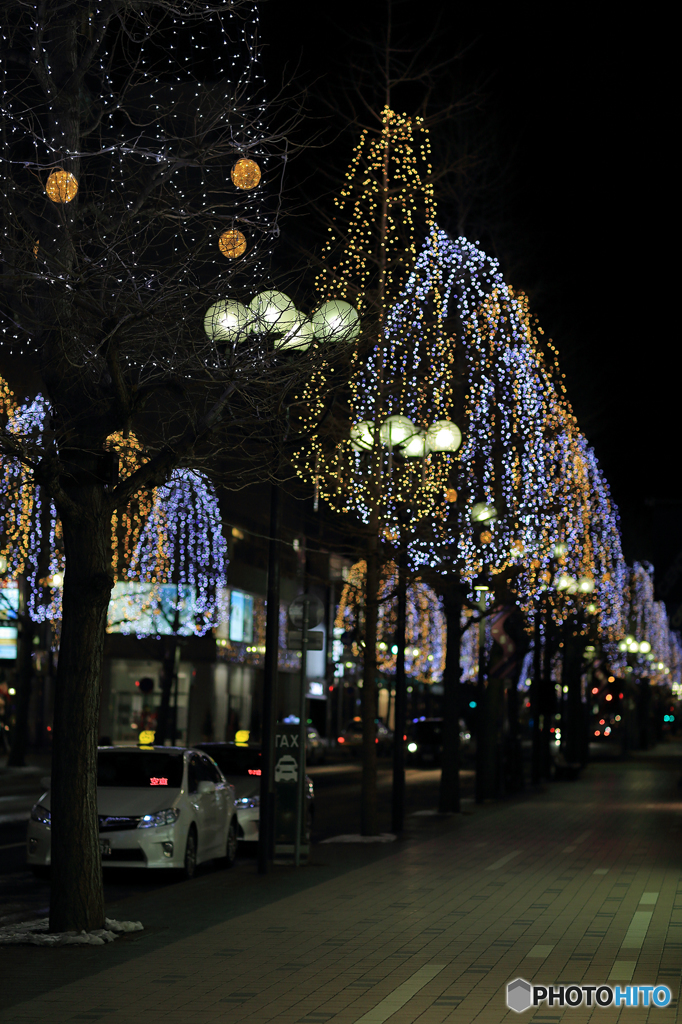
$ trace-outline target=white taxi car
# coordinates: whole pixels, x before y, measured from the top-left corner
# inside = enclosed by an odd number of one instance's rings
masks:
[[[236,803],[239,828],[239,839],[247,843],[257,842],[259,835],[261,770],[261,745],[256,743],[214,742],[199,743],[197,748],[211,755],[228,781],[234,785],[236,792]],[[307,812],[308,831],[314,817],[314,792],[312,780],[306,775],[305,791]],[[285,773],[289,779],[295,780],[297,776],[297,762],[292,758],[288,758],[291,764],[281,765],[279,774]],[[275,781],[278,774],[275,767]]]
[[[235,791],[211,758],[198,750],[168,747],[99,747],[97,758],[97,792],[100,846],[103,866],[138,868],[179,869],[188,879],[194,874],[197,864],[219,857],[228,868],[235,862],[238,840],[238,828]],[[27,834],[27,860],[37,873],[51,865],[51,825],[50,794],[48,789],[32,809]]]

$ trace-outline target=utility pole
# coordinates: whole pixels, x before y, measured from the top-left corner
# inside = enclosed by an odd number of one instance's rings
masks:
[[[270,493],[270,511],[266,625],[266,645],[264,665],[261,753],[260,815],[258,849],[258,873],[264,874],[268,873],[268,862],[273,857],[274,834],[274,774],[277,677],[278,673],[280,574],[279,541],[280,494],[278,485],[272,482]]]

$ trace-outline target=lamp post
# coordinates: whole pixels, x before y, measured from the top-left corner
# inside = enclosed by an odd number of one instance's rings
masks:
[[[486,676],[485,651],[487,606],[487,595],[490,589],[483,557],[483,551],[481,550],[482,573],[474,583],[474,589],[479,599],[478,603],[480,616],[478,626],[478,664],[476,702],[476,721],[477,725],[475,797],[477,804],[495,796],[497,774],[494,769],[494,745],[491,734],[497,723],[497,708],[491,705]],[[497,509],[491,504],[480,502],[473,505],[470,517],[471,523],[478,531],[478,541],[481,549],[491,540],[489,528],[498,518]]]
[[[355,452],[376,452],[377,445],[388,449],[388,477],[407,474],[408,479],[395,489],[395,516],[399,528],[398,548],[397,597],[398,609],[395,640],[396,651],[392,804],[392,829],[395,834],[402,832],[404,822],[405,784],[405,754],[403,737],[406,730],[406,710],[407,700],[405,667],[407,564],[407,550],[408,530],[412,507],[407,498],[411,491],[410,483],[414,475],[414,466],[421,461],[421,486],[425,483],[427,458],[431,452],[456,452],[463,438],[458,427],[451,420],[441,419],[420,428],[405,415],[395,414],[376,421],[361,421],[351,426],[350,439]],[[376,637],[366,635],[365,645],[376,645]]]
[[[566,770],[574,775],[583,763],[583,745],[581,738],[583,723],[581,691],[582,670],[585,644],[578,639],[578,630],[580,622],[581,599],[592,594],[596,585],[592,578],[585,576],[576,579],[565,572],[558,577],[555,585],[558,592],[572,597],[576,603],[576,609],[565,617],[562,680],[562,705],[560,745],[564,755]],[[589,614],[596,612],[596,607],[591,601],[584,610]]]
[[[625,755],[636,742],[640,749],[647,749],[649,745],[650,685],[649,675],[642,675],[643,662],[652,663],[656,660],[650,643],[647,639],[639,640],[632,634],[628,634],[618,644],[619,650],[626,654],[626,680],[624,690],[622,711],[623,725],[623,737],[622,750]],[[631,713],[636,705],[632,702],[629,690],[634,686],[636,694],[638,681],[639,685],[638,705],[639,735],[635,737],[635,728]]]

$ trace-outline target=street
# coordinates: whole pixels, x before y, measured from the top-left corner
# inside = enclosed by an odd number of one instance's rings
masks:
[[[297,870],[276,865],[266,878],[257,875],[253,858],[242,858],[231,873],[207,865],[192,882],[171,885],[147,880],[107,879],[108,912],[119,919],[142,920],[145,930],[103,947],[51,949],[8,947],[2,950],[4,1024],[61,1024],[73,1020],[127,1024],[143,1015],[150,1024],[203,1024],[236,1019],[253,1024],[357,1024],[361,1021],[448,1022],[499,1024],[518,1019],[506,1006],[507,986],[517,978],[535,986],[569,986],[588,993],[601,986],[602,999],[635,984],[644,995],[657,985],[660,1005],[651,1016],[644,1008],[623,1010],[623,1019],[671,1024],[677,1022],[682,941],[682,875],[679,856],[682,837],[681,744],[673,741],[625,760],[594,761],[577,781],[546,784],[541,789],[483,806],[465,803],[465,814],[444,817],[411,813],[400,841],[380,846],[314,845],[309,866]],[[336,823],[335,834],[356,828],[349,810],[355,766],[326,766],[317,770],[320,794],[337,799],[321,802],[320,833]],[[527,1019],[549,1023],[619,1019],[616,1007],[578,1011],[545,1001]],[[429,810],[435,796],[437,771],[408,773],[409,807]],[[3,875],[4,895],[23,901],[32,885],[35,911],[48,892],[18,869]],[[382,769],[382,814],[388,793],[386,769]]]
[[[26,868],[25,847],[26,822],[32,806],[44,791],[40,784],[40,774],[0,775],[0,925],[47,914],[49,903],[49,881],[37,878]],[[359,832],[359,792],[361,773],[359,763],[343,761],[311,767],[308,771],[315,785],[315,818],[313,832],[313,845],[338,834]],[[176,880],[161,872],[110,869],[104,873],[106,904],[175,884]],[[408,816],[437,808],[440,770],[412,768],[406,771]],[[390,832],[391,767],[389,759],[381,759],[378,781],[381,832]],[[473,771],[467,770],[460,773],[464,798],[470,802],[473,794]],[[250,865],[254,860],[255,848],[241,850],[240,860]],[[199,869],[203,875],[218,870],[212,863]]]

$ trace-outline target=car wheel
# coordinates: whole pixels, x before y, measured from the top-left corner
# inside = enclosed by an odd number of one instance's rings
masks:
[[[197,834],[193,825],[188,834],[184,859],[184,865],[181,871],[183,877],[188,880],[195,875],[197,863]]]
[[[231,868],[236,860],[238,847],[238,823],[236,817],[233,817],[231,821],[228,829],[226,845],[226,854],[223,860],[224,867]]]

